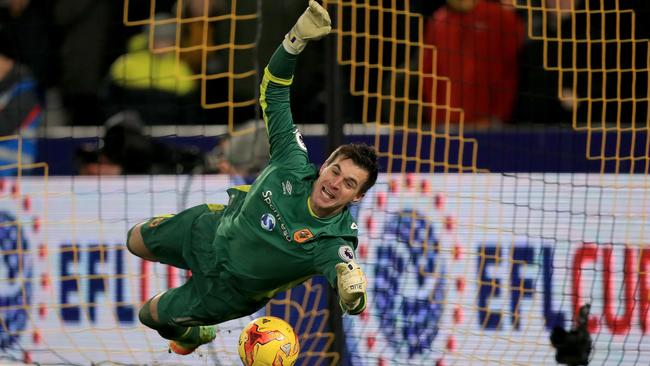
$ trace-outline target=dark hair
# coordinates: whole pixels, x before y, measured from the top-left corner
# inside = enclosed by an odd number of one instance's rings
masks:
[[[379,167],[377,160],[377,156],[375,148],[364,143],[351,143],[349,144],[342,145],[334,151],[326,161],[324,165],[328,166],[340,156],[351,159],[354,164],[368,172],[368,178],[361,188],[360,193],[364,194],[374,185],[377,179]]]

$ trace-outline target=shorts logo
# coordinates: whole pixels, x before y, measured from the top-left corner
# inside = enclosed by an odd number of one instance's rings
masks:
[[[155,217],[157,218],[153,218],[149,223],[148,226],[151,228],[158,226],[163,221],[167,218],[165,217]]]
[[[341,246],[338,251],[339,257],[345,262],[350,262],[350,261],[355,259],[355,257],[354,252],[352,248],[348,246]]]
[[[276,222],[276,220],[274,216],[268,213],[265,213],[261,218],[261,223],[260,221],[261,226],[264,230],[271,231],[275,228]]]
[[[195,326],[200,325],[203,323],[202,322],[191,317],[178,317],[176,318],[172,318],[172,322],[176,324],[176,325],[185,326]]]
[[[313,233],[308,229],[306,228],[304,229],[298,230],[294,232],[293,236],[293,240],[298,243],[301,244],[314,237]]]

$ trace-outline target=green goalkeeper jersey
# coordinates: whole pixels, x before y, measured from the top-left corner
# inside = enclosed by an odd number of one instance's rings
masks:
[[[232,285],[246,297],[262,304],[279,292],[294,286],[313,275],[324,274],[333,287],[337,287],[335,265],[353,259],[357,243],[357,225],[347,208],[332,217],[319,218],[310,209],[309,198],[313,183],[318,175],[318,169],[308,161],[307,151],[300,133],[294,125],[290,109],[290,90],[296,58],[280,46],[271,59],[265,71],[261,86],[260,100],[270,143],[270,163],[251,186],[234,187],[228,190],[230,199],[217,229],[214,245],[217,251],[218,268],[227,274]],[[362,305],[350,313],[355,313],[363,309]]]

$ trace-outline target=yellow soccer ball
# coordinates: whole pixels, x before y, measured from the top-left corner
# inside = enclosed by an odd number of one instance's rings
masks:
[[[290,366],[294,365],[298,357],[300,348],[298,339],[292,327],[286,322],[279,318],[271,316],[265,316],[256,319],[249,323],[242,331],[239,338],[238,352],[242,361],[245,366]]]

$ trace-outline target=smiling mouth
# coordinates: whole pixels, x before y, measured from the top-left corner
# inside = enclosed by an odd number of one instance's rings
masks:
[[[324,186],[323,185],[322,190],[323,194],[328,198],[333,200],[336,197]]]

